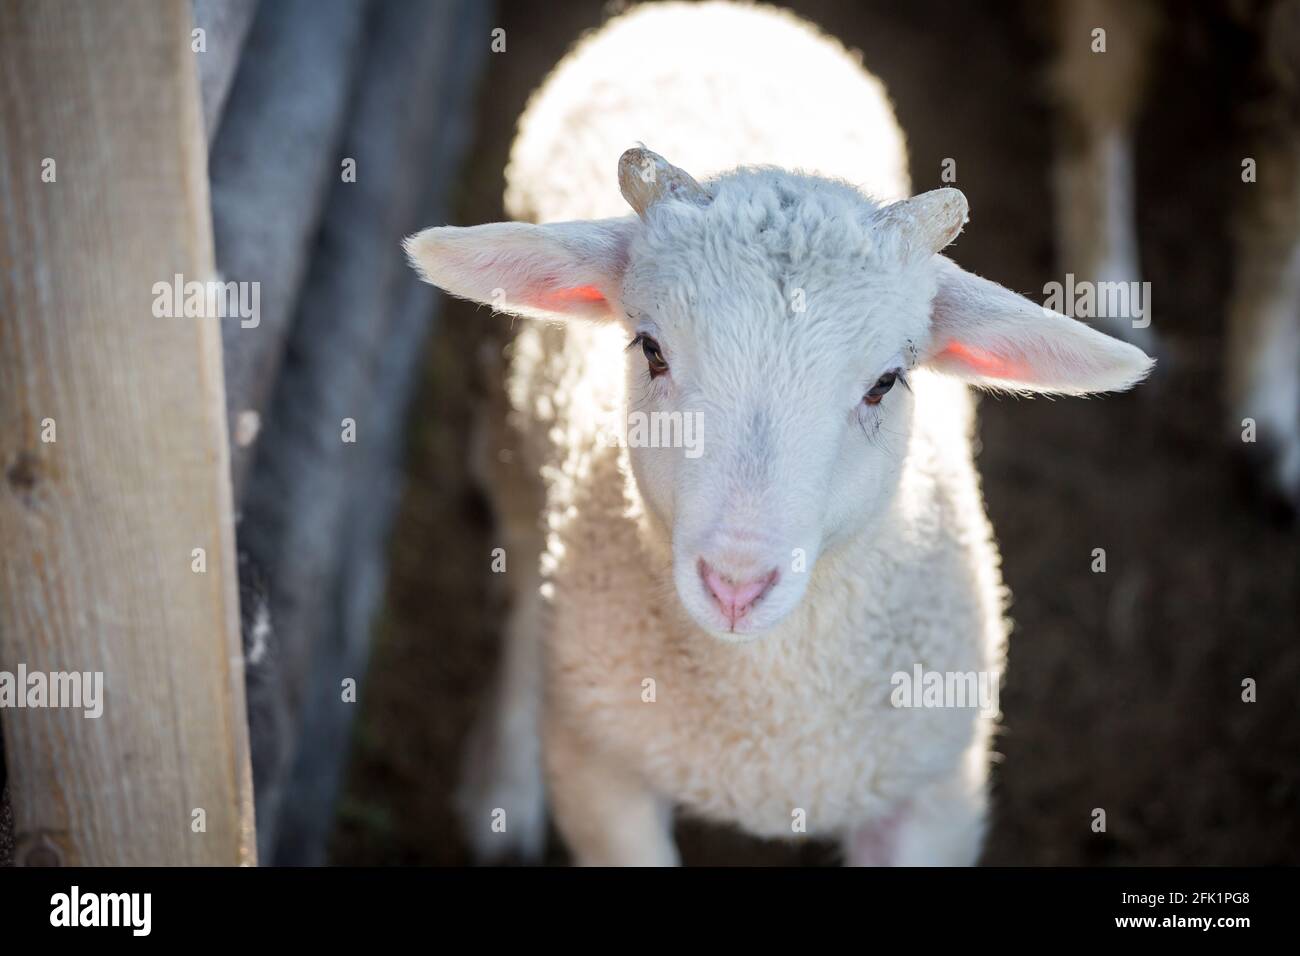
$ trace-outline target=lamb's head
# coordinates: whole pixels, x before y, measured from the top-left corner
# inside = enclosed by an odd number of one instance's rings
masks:
[[[647,510],[671,534],[676,592],[684,608],[703,630],[728,640],[751,639],[778,624],[800,602],[819,556],[850,535],[862,533],[888,509],[898,489],[911,430],[913,406],[907,375],[921,364],[989,388],[1072,394],[1128,389],[1152,364],[1142,352],[962,270],[937,253],[956,237],[966,219],[966,198],[955,189],[942,189],[880,207],[844,183],[773,170],[740,170],[701,184],[652,153],[637,148],[620,160],[619,183],[636,217],[539,225],[512,223],[427,230],[408,240],[407,251],[424,278],[452,293],[522,315],[620,324],[631,341],[626,358],[629,460]],[[637,439],[639,425],[643,436],[677,435],[677,447]]]

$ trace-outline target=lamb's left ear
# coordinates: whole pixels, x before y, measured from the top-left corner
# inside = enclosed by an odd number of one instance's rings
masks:
[[[945,257],[934,256],[938,271],[938,287],[932,310],[931,336],[924,357],[929,366],[987,388],[1045,393],[1078,394],[1127,390],[1145,377],[1155,362],[1138,348],[1095,331],[1083,323],[1047,309],[995,283],[965,271]]]
[[[578,317],[604,321],[616,315],[618,295],[627,260],[627,246],[638,222],[630,216],[617,219],[540,224],[507,222],[467,227],[439,227],[427,229],[405,240],[404,247],[411,262],[422,278],[455,296],[490,305],[499,311],[540,318]]]

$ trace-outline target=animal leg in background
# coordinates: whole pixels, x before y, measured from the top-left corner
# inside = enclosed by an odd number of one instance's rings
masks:
[[[1149,0],[1067,0],[1058,4],[1057,23],[1059,49],[1055,77],[1061,108],[1054,176],[1058,269],[1074,275],[1076,281],[1134,283],[1141,281],[1135,206],[1135,163],[1133,126],[1142,102],[1146,67],[1155,48],[1158,15]],[[1100,329],[1152,353],[1156,343],[1155,331],[1144,323],[1150,320],[1150,303],[1144,303],[1143,325],[1135,327],[1132,315],[1088,319]],[[1104,40],[1104,53],[1094,49]],[[1104,29],[1104,39],[1093,33]]]

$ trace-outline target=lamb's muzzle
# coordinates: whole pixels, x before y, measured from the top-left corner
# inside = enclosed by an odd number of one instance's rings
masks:
[[[701,579],[717,607],[730,623],[732,633],[737,626],[777,583],[780,576],[779,569],[775,568],[763,575],[744,580],[739,580],[720,572],[701,557],[697,565]]]

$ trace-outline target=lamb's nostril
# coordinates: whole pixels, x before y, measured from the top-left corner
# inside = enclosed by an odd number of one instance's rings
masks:
[[[697,565],[703,584],[721,611],[733,625],[752,609],[776,584],[779,577],[779,570],[775,568],[762,576],[743,581],[738,581],[719,572],[701,557]]]

